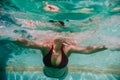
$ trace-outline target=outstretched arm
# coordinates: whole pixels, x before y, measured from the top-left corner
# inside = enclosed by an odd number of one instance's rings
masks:
[[[77,46],[71,46],[70,53],[77,53],[90,54],[100,51],[106,50],[107,48],[103,45],[99,46],[89,46],[85,47]]]
[[[35,42],[25,39],[21,38],[23,39],[18,39],[14,41],[11,41],[14,43],[18,45],[23,47],[35,49],[39,49],[45,47],[45,45],[41,42]]]

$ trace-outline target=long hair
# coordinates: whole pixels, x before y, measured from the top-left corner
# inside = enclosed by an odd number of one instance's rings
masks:
[[[55,42],[58,42],[62,44],[63,43],[65,43],[71,45],[76,45],[76,43],[73,39],[60,37],[58,38],[57,39],[56,37]]]

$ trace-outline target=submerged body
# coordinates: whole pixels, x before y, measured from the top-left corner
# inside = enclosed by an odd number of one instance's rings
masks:
[[[43,57],[43,62],[45,66],[44,69],[44,74],[49,77],[53,77],[54,75],[55,78],[59,78],[62,77],[62,78],[66,76],[68,72],[67,63],[68,65],[68,58],[66,54],[65,54],[63,50],[63,45],[61,48],[61,54],[56,54],[58,55],[54,54],[53,53],[53,49],[54,51],[53,45],[48,54]]]
[[[106,49],[104,45],[98,46],[85,46],[87,47],[81,46],[77,46],[74,40],[72,40],[64,38],[58,38],[54,39],[50,38],[51,39],[46,39],[42,42],[36,42],[30,41],[26,39],[17,39],[16,41],[12,41],[15,43],[19,45],[27,48],[40,49],[42,53],[43,56],[44,70],[43,70],[45,75],[49,77],[56,78],[65,78],[66,74],[67,76],[68,68],[67,66],[68,62],[68,58],[71,54],[72,53],[79,53],[88,54],[93,53],[97,51],[105,50]]]
[[[53,45],[52,47],[47,55],[44,56],[43,61],[45,65],[46,66],[56,68],[61,68],[65,67],[68,63],[68,59],[67,54],[66,56],[63,50],[63,47],[61,47],[61,54],[53,54]],[[58,57],[61,57],[58,59],[62,59],[60,60],[58,60],[58,64],[56,64],[55,60],[55,58],[57,62]],[[52,57],[52,61],[51,59]]]

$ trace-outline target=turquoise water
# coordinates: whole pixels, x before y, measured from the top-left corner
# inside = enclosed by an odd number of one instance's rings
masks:
[[[54,12],[46,11],[43,9],[45,5],[42,0],[2,0],[0,3],[0,80],[56,80],[58,79],[50,78],[47,77],[43,74],[42,69],[43,65],[41,52],[39,50],[22,48],[10,42],[9,40],[13,40],[17,38],[23,37],[27,38],[31,40],[41,40],[45,37],[49,36],[55,38],[52,36],[59,36],[73,38],[78,44],[79,45],[85,45],[83,46],[92,45],[99,45],[103,44],[107,46],[108,49],[104,51],[89,55],[79,54],[72,54],[69,59],[69,72],[65,80],[120,80],[120,25],[120,0],[71,0],[67,1],[63,0],[54,1],[50,0],[43,0],[49,2],[49,4],[55,5],[59,7],[61,11],[57,12]],[[49,20],[59,20],[64,21],[67,28],[63,28],[57,25],[52,24],[47,21]],[[70,21],[65,21],[68,20]]]

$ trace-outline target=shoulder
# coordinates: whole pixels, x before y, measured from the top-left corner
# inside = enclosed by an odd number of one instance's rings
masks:
[[[64,44],[64,45],[63,49],[65,54],[68,56],[71,54],[71,50],[74,45],[72,45]]]
[[[46,45],[40,49],[44,57],[46,54],[48,54],[48,53],[52,47],[53,46],[46,46]]]

